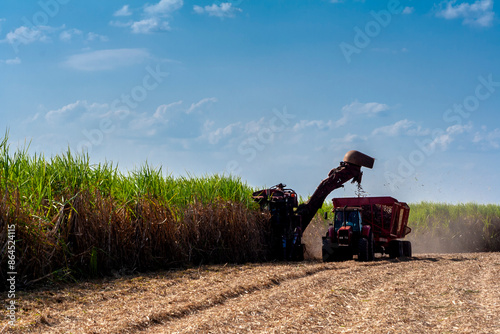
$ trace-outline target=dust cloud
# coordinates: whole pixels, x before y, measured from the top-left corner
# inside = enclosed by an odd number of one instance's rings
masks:
[[[304,232],[303,234],[302,241],[305,245],[305,249],[304,258],[307,260],[322,260],[322,236],[326,234],[327,230],[324,219],[318,216],[316,216],[311,222]]]

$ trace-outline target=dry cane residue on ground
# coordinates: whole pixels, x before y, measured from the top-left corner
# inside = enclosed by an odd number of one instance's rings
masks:
[[[194,269],[157,273],[80,283],[57,289],[19,292],[17,302],[22,309],[17,314],[19,320],[14,329],[4,328],[2,333],[251,333],[500,333],[500,253],[472,253],[468,254],[427,254],[404,260],[377,259],[373,262],[364,263],[355,261],[336,263],[311,262],[205,266]],[[7,321],[3,313],[0,332]]]

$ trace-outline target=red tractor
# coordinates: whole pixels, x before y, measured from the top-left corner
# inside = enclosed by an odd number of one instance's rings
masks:
[[[374,257],[374,253],[387,254],[392,258],[401,257],[412,257],[411,241],[402,240],[411,230],[407,225],[410,207],[406,204],[391,197],[359,197],[357,198],[333,198],[334,221],[329,226],[328,231],[323,239],[322,255],[325,262],[352,259],[355,254],[360,261],[371,261]]]

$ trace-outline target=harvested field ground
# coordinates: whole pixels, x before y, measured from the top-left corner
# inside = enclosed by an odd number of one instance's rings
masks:
[[[57,289],[18,292],[18,302],[21,308],[17,314],[19,321],[14,329],[4,328],[3,333],[241,333],[280,333],[500,333],[500,253],[473,253],[469,254],[429,254],[403,260],[377,259],[373,262],[364,263],[353,261],[338,263],[323,263],[317,262],[203,266],[195,269],[161,272],[74,284]],[[7,321],[2,313],[2,324]]]

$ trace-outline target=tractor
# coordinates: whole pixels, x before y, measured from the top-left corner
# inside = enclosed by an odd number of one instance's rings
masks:
[[[405,203],[390,197],[356,197],[354,198],[333,198],[334,214],[333,221],[330,225],[326,234],[323,238],[322,257],[325,262],[333,261],[350,260],[355,254],[360,261],[373,261],[375,253],[387,254],[392,258],[412,256],[412,250],[410,241],[400,240],[412,231],[407,225],[410,207]]]

